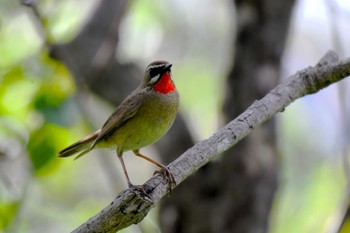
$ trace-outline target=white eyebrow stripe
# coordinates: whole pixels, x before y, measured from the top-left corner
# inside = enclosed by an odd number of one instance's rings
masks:
[[[153,65],[149,67],[148,67],[147,71],[149,71],[151,69],[156,68],[165,67],[165,64],[161,64],[157,65]]]

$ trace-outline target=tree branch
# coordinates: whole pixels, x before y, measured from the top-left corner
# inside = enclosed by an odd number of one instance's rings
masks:
[[[215,158],[221,153],[232,147],[255,129],[258,126],[274,116],[276,113],[281,112],[290,104],[297,99],[309,94],[315,93],[331,84],[339,81],[350,75],[350,58],[338,62],[338,56],[333,52],[328,52],[319,62],[315,67],[310,67],[302,70],[285,80],[260,100],[254,102],[248,109],[235,119],[230,122],[209,138],[199,142],[185,152],[177,159],[167,166],[173,174],[177,184],[172,187],[174,188],[204,165]],[[158,201],[167,194],[167,180],[159,174],[151,178],[143,185],[146,195],[136,189],[127,189],[120,193],[110,205],[76,229],[73,233],[92,232],[114,232],[141,221]]]

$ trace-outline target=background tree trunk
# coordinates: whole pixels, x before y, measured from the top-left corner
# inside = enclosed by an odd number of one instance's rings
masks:
[[[269,219],[273,198],[278,186],[278,163],[276,143],[275,121],[270,121],[258,129],[249,137],[231,150],[217,162],[211,163],[199,171],[196,175],[189,179],[175,191],[171,198],[165,199],[161,205],[160,218],[162,232],[189,232],[193,233],[202,232],[267,232]],[[294,0],[284,1],[273,0],[263,1],[242,1],[235,1],[237,12],[237,37],[234,41],[234,54],[235,62],[228,77],[227,90],[224,111],[226,120],[233,119],[255,100],[260,98],[277,84],[280,72],[281,59],[287,36]]]

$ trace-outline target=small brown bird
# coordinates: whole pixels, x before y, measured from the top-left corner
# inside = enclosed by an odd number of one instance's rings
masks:
[[[163,173],[167,178],[170,185],[175,182],[174,177],[166,166],[149,158],[144,155],[140,154],[139,150],[144,147],[153,143],[159,139],[169,130],[175,119],[178,110],[179,102],[179,96],[172,78],[171,69],[172,65],[165,61],[155,61],[148,65],[144,75],[144,78],[138,88],[131,93],[117,108],[107,120],[102,128],[71,145],[59,152],[59,157],[67,157],[80,152],[76,157],[77,159],[95,148],[110,148],[115,149],[122,166],[129,188],[133,187],[127,172],[125,164],[122,157],[124,151],[132,150],[134,154],[162,168],[154,173]]]

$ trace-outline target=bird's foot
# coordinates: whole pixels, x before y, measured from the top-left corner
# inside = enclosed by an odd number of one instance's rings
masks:
[[[162,169],[158,170],[157,169],[154,173],[154,175],[157,174],[161,174],[166,178],[168,182],[168,186],[169,194],[171,194],[172,188],[172,184],[176,185],[176,183],[175,179],[173,175],[170,171],[165,165]]]

